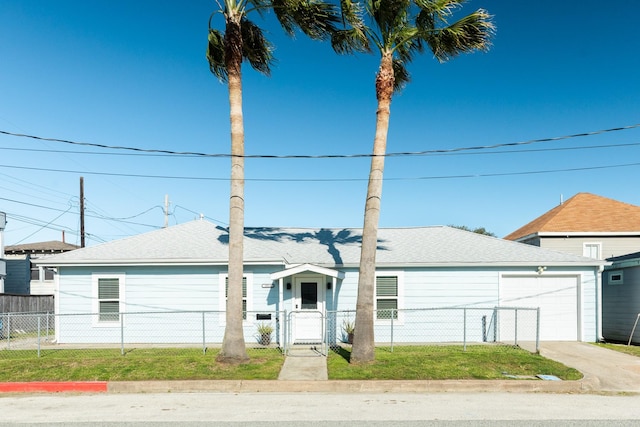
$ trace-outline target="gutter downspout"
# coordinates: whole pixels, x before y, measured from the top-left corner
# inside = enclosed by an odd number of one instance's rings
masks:
[[[602,329],[602,275],[604,270],[604,266],[600,265],[597,270],[598,272],[596,278],[596,334],[597,342],[603,342]]]

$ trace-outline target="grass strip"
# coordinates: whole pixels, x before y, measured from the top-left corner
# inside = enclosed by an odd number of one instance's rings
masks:
[[[612,350],[624,353],[635,356],[640,357],[640,346],[632,345],[621,344],[605,343],[597,343],[593,345],[595,345]]]
[[[532,377],[539,374],[554,375],[563,380],[577,380],[582,378],[582,374],[574,369],[519,348],[512,347],[468,346],[465,352],[461,346],[407,347],[394,347],[393,353],[387,349],[378,348],[375,353],[376,361],[368,364],[356,365],[349,364],[350,350],[345,348],[329,354],[328,361],[328,373],[330,379],[350,380],[434,380],[457,379],[506,379],[516,377]]]
[[[204,354],[200,349],[132,349],[122,355],[118,349],[86,350],[64,350],[50,350],[43,352],[39,358],[34,357],[34,351],[28,351],[28,356],[19,350],[3,353],[0,357],[0,382],[53,381],[132,381],[155,380],[224,380],[257,379],[271,380],[277,378],[284,361],[282,354],[276,351],[246,349],[251,359],[249,363],[235,366],[217,363],[216,358],[219,350],[211,350]]]

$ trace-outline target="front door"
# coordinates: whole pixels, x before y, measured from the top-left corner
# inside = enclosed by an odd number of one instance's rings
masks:
[[[320,278],[299,278],[295,280],[294,305],[294,310],[292,318],[293,338],[293,343],[321,343],[322,341],[324,314],[324,305],[323,296]]]

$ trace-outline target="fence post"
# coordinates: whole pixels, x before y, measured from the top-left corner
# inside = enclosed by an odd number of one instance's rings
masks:
[[[284,319],[282,331],[283,331],[283,344],[284,354],[286,357],[288,350],[288,334],[289,320],[287,311],[286,308],[283,312]]]
[[[392,309],[391,313],[390,334],[390,344],[391,346],[390,351],[393,352],[394,342],[394,320],[395,316],[399,314],[397,309]],[[375,347],[375,342],[374,345]]]
[[[515,322],[514,341],[515,341],[514,344],[516,347],[518,344],[518,308],[515,308]]]
[[[540,331],[540,307],[537,307],[536,312],[536,353],[539,353]]]
[[[49,322],[50,324],[50,314],[47,310],[46,315],[46,331],[47,341],[49,341],[50,327]]]
[[[121,355],[124,356],[124,313],[119,313],[120,318],[121,340]]]
[[[466,325],[467,311],[467,307],[463,308],[463,351],[467,352],[466,351]]]
[[[41,341],[40,343],[41,333],[41,316],[42,315],[38,314],[37,319],[37,357],[39,358],[41,353],[40,351],[40,347]]]
[[[206,339],[205,320],[205,313],[203,310],[202,315],[202,329],[203,347],[203,354],[206,354]]]
[[[7,313],[7,349],[10,349],[11,333],[11,313]]]

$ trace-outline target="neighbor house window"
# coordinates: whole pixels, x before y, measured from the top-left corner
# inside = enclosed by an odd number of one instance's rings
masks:
[[[601,259],[601,243],[584,243],[583,248],[583,256],[596,259]]]
[[[623,283],[623,271],[621,270],[617,270],[609,272],[608,279],[608,284],[611,285],[622,285]]]
[[[93,291],[94,295],[93,310],[95,314],[94,323],[96,325],[102,324],[109,325],[118,324],[122,321],[121,314],[124,310],[124,305],[123,296],[125,295],[124,288],[124,274],[116,275],[93,275]]]
[[[391,319],[398,319],[398,299],[399,295],[398,276],[393,275],[385,276],[381,275],[376,277],[376,318],[380,320]]]
[[[242,304],[243,316],[243,320],[246,320],[247,316],[247,282],[246,277],[243,277],[242,282]],[[225,301],[228,296],[228,277],[226,277],[225,280]]]
[[[54,280],[54,276],[55,270],[49,267],[44,267],[32,266],[31,269],[30,279],[33,281],[40,281],[43,276],[45,281],[50,281]]]

